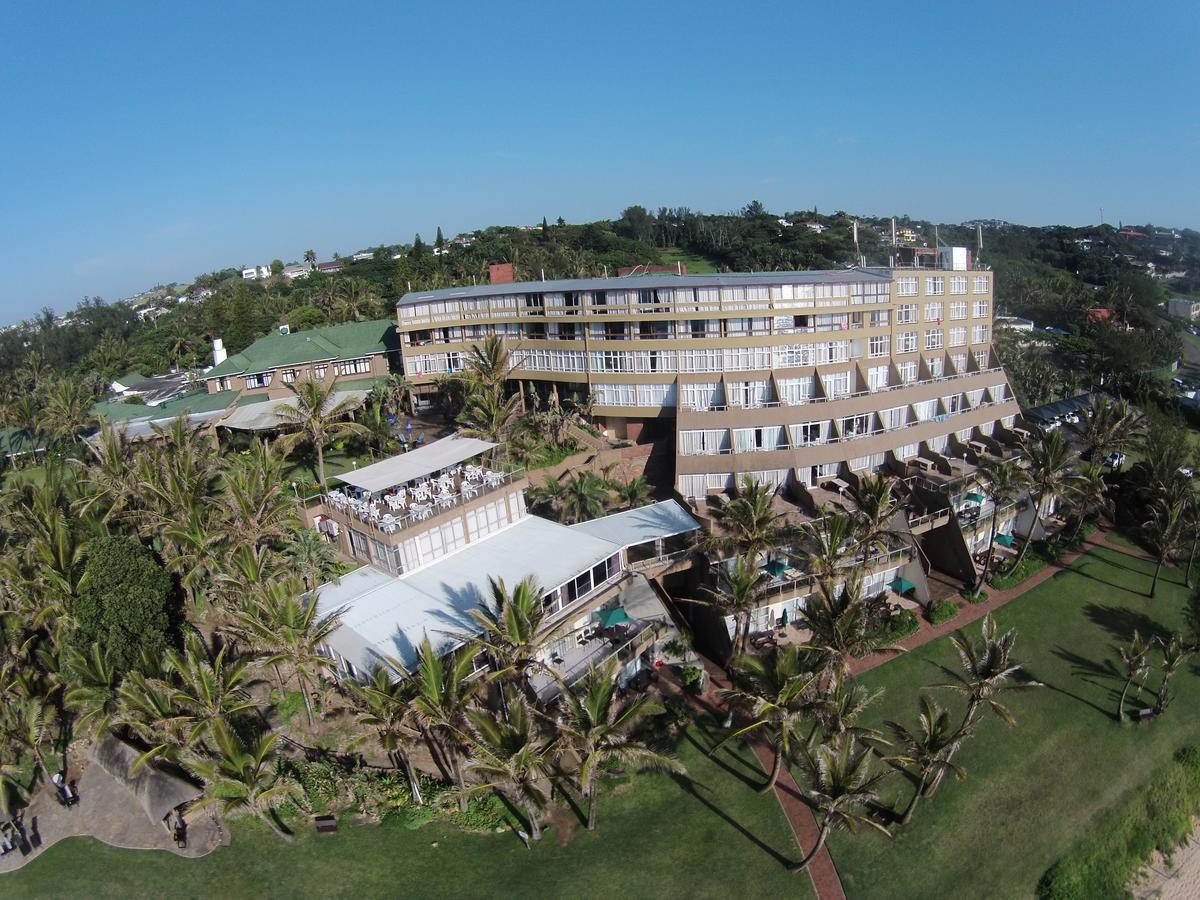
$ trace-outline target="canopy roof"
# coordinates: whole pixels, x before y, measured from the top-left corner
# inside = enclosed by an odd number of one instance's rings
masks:
[[[93,748],[93,758],[111,776],[134,794],[151,820],[158,823],[179,806],[197,799],[202,795],[202,791],[185,779],[162,768],[153,763],[146,763],[133,773],[133,765],[141,754],[139,750],[110,734]]]
[[[285,408],[295,409],[296,405],[292,397],[284,398],[246,405],[240,403],[227,417],[218,423],[223,427],[240,430],[267,430],[290,423],[280,412]],[[349,390],[347,391],[335,391],[331,396],[326,408],[334,409],[346,399],[352,401],[349,408],[358,407],[370,392],[366,390]]]
[[[666,500],[649,505],[613,514],[589,521],[570,526],[574,530],[607,540],[623,548],[696,530],[701,526],[676,500]]]
[[[623,606],[618,606],[608,609],[602,610],[596,614],[600,625],[605,628],[611,627],[615,625],[631,621],[629,616]]]
[[[915,588],[913,583],[901,577],[897,577],[888,583],[888,588],[898,594],[903,594]]]
[[[405,453],[339,476],[342,481],[366,491],[375,492],[399,485],[431,474],[477,456],[498,445],[485,441],[455,434]]]

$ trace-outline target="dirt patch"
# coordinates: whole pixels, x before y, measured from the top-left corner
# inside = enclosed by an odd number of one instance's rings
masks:
[[[579,827],[578,819],[571,810],[556,806],[551,812],[551,824],[554,828],[555,846],[560,848],[566,846],[572,842]]]

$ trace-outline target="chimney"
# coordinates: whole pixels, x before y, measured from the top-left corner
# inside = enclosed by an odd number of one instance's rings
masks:
[[[219,338],[213,340],[213,360],[214,366],[219,365],[227,359],[227,353],[223,345],[223,340]]]
[[[503,284],[512,283],[516,280],[512,263],[489,265],[489,280],[491,284]]]

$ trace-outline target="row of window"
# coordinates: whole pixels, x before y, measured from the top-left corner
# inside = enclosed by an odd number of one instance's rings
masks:
[[[328,371],[328,363],[318,363],[308,367],[294,367],[277,370],[283,383],[292,384],[303,378],[324,379]],[[334,372],[339,376],[358,374],[369,374],[371,370],[370,356],[333,363]],[[244,376],[245,387],[249,389],[254,388],[264,388],[270,385],[274,371]],[[226,384],[222,389],[228,389]]]
[[[919,295],[919,278],[915,275],[899,277],[896,281],[896,296],[907,297]],[[924,276],[924,296],[938,296],[946,294],[947,278],[941,274],[936,276]],[[968,278],[963,275],[954,275],[949,278],[950,295],[967,294]],[[976,294],[985,294],[989,292],[989,275],[977,275],[972,277],[972,292]]]

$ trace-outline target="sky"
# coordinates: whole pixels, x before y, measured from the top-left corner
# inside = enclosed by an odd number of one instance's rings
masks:
[[[1200,3],[1190,2],[818,3],[624,3],[295,3],[8,4],[0,34],[0,78],[5,102],[0,134],[0,323],[19,320],[46,306],[65,312],[87,294],[111,300],[224,267],[296,261],[311,247],[324,259],[368,247],[499,224],[614,218],[629,204],[726,212],[757,198],[776,211],[812,208],[952,221],[994,217],[1027,224],[1089,224],[1104,219],[1200,228]]]

